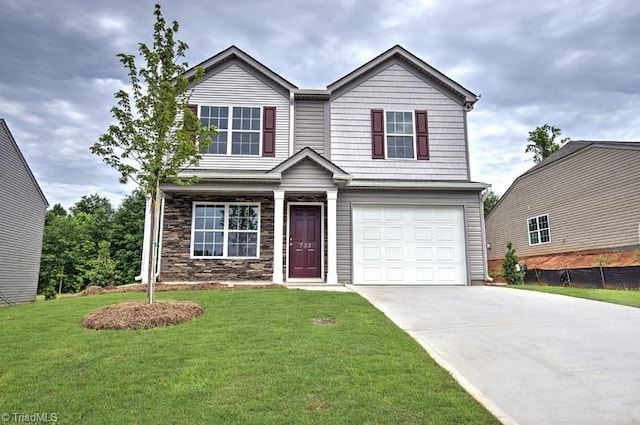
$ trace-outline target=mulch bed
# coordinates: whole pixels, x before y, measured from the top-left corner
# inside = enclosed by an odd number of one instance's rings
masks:
[[[195,284],[170,284],[156,283],[154,287],[156,292],[191,290],[227,290],[250,289],[268,289],[283,288],[283,286],[275,284],[261,285],[235,285],[231,286],[217,282],[207,282]],[[113,286],[102,287],[98,286],[89,286],[82,291],[78,293],[78,296],[96,295],[100,294],[132,292],[147,292],[147,284],[131,284],[133,285]]]
[[[139,301],[131,301],[104,307],[89,314],[83,319],[82,324],[85,328],[96,330],[150,329],[151,328],[182,323],[201,315],[205,312],[198,304],[188,301],[156,301],[151,304]]]

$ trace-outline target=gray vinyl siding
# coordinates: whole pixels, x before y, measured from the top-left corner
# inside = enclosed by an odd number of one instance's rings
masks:
[[[468,172],[465,133],[465,117],[462,104],[454,100],[407,69],[397,61],[388,67],[332,101],[330,106],[331,124],[331,160],[356,178],[420,179],[431,180],[467,180]],[[382,109],[392,111],[405,111],[428,110],[430,160],[371,160],[371,109]]]
[[[233,63],[201,81],[195,87],[189,102],[201,106],[205,105],[216,106],[250,106],[257,107],[272,106],[276,107],[276,128],[275,157],[219,155],[204,155],[197,168],[224,170],[232,169],[241,170],[269,170],[284,160],[289,157],[289,121],[290,113],[289,98],[249,72],[237,63]]]
[[[481,207],[477,193],[467,192],[406,191],[356,191],[347,190],[338,192],[337,209],[337,233],[338,281],[344,283],[351,283],[352,269],[351,251],[352,235],[351,231],[352,225],[351,217],[352,204],[382,204],[405,205],[445,206],[463,206],[465,213],[465,227],[467,246],[468,275],[471,281],[483,281],[485,277],[485,262],[483,256],[481,222]]]
[[[316,164],[313,160],[305,159],[283,173],[280,188],[287,190],[292,190],[331,189],[336,187],[331,174],[325,169]]]
[[[14,303],[34,301],[36,295],[40,263],[45,214],[47,206],[22,156],[4,128],[4,123],[0,120],[0,305],[5,304],[3,297]]]
[[[638,181],[640,174],[640,150],[636,149],[590,146],[524,176],[512,186],[486,220],[487,241],[491,247],[488,251],[489,260],[504,258],[506,242],[511,241],[520,257],[566,252],[610,248],[627,247],[639,244],[640,208],[640,192]],[[550,243],[530,246],[528,239],[527,219],[545,214],[549,214],[550,234]]]
[[[294,139],[295,153],[306,147],[310,147],[320,154],[324,154],[324,145],[325,141],[324,126],[325,100],[296,100],[295,105],[295,124]]]

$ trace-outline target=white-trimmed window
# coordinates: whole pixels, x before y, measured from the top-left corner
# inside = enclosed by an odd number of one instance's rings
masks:
[[[414,148],[415,144],[414,137],[414,133],[413,112],[408,112],[386,111],[385,115],[386,133],[387,158],[415,159]]]
[[[191,247],[191,256],[195,258],[259,258],[260,223],[260,205],[243,203],[220,203],[198,202],[193,204]]]
[[[534,245],[548,243],[550,242],[550,233],[549,218],[548,214],[540,215],[541,216],[533,217],[528,219],[528,226],[529,244]]]
[[[428,111],[424,110],[406,111],[398,111],[378,109],[371,109],[371,157],[376,160],[393,159],[406,159],[429,160],[429,144]]]
[[[260,155],[261,129],[261,107],[225,106],[201,106],[200,111],[200,119],[203,126],[209,126],[214,125],[218,130],[219,134],[214,136],[208,149],[207,153],[211,154],[226,155],[243,155],[256,156]]]

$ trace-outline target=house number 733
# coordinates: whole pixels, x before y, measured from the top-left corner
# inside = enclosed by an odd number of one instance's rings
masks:
[[[300,249],[307,249],[312,248],[312,243],[308,243],[300,242],[298,244]]]

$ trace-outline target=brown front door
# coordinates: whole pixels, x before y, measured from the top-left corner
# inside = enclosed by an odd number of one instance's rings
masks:
[[[321,241],[321,206],[297,205],[290,205],[289,242],[289,277],[294,278],[321,278],[321,273],[322,246]]]

